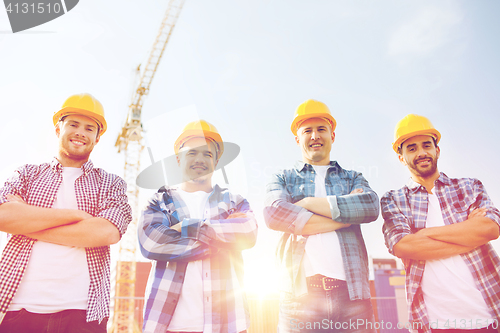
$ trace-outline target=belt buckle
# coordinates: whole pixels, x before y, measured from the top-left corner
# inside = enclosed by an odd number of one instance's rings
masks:
[[[333,286],[330,288],[327,287],[325,281],[326,278],[327,280],[327,277],[323,277],[322,280],[323,289],[326,291],[332,290],[336,287],[334,286]]]

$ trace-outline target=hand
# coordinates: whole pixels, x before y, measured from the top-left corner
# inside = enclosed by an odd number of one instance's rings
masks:
[[[80,216],[80,220],[84,220],[89,219],[95,217],[90,214],[82,210],[78,210]]]
[[[170,226],[170,228],[176,231],[181,232],[182,227],[182,223],[177,223],[177,224]]]
[[[483,207],[484,208],[479,208],[475,209],[469,213],[468,218],[469,219],[476,217],[485,217],[488,210],[487,208]]]
[[[303,208],[307,209],[307,202],[309,198],[310,197],[306,197],[302,199],[294,203],[294,204]]]
[[[6,197],[9,202],[13,202],[23,204],[27,204],[21,197],[20,195],[14,195],[8,194]]]
[[[226,219],[239,218],[247,218],[247,214],[239,212],[238,213],[234,213],[229,215]]]

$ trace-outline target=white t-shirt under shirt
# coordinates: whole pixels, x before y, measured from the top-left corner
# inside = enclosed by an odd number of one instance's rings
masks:
[[[305,247],[304,264],[305,273],[307,277],[319,274],[332,278],[342,280],[346,280],[345,272],[342,257],[340,244],[336,230],[329,232],[309,236]],[[326,174],[330,165],[322,166],[318,166],[312,165],[316,173],[315,180],[315,197],[327,197],[325,183]]]
[[[187,266],[185,276],[178,303],[175,310],[171,321],[168,327],[168,331],[203,331],[204,321],[203,292],[202,265],[202,260],[190,261]],[[190,217],[193,218],[203,219],[205,215],[205,209],[207,208],[209,193],[203,191],[191,192],[182,191],[179,187],[178,191],[182,199],[188,208]]]
[[[488,326],[488,323],[492,323],[492,318],[483,297],[477,287],[474,279],[470,270],[463,259],[459,254],[446,259],[426,260],[424,272],[421,285],[424,297],[425,304],[432,327],[442,329],[477,329]],[[428,194],[428,211],[426,223],[426,227],[436,227],[445,225],[442,215],[438,197],[434,194]],[[476,323],[480,325],[476,328]]]
[[[41,241],[37,241],[34,245],[25,273],[8,311],[16,311],[25,308],[28,312],[39,313],[53,313],[68,309],[87,309],[90,278],[85,248],[60,245]],[[81,168],[74,168],[64,167],[62,173],[63,180],[58,191],[57,196],[52,208],[61,209],[78,209],[74,184],[76,179],[81,176],[83,172]]]

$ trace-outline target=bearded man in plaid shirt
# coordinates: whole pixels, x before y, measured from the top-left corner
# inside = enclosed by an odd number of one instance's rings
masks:
[[[141,215],[138,232],[141,251],[146,258],[153,260],[153,268],[149,277],[143,331],[148,333],[183,332],[244,333],[249,326],[249,312],[243,288],[243,261],[241,251],[254,246],[257,234],[257,224],[248,202],[242,197],[211,183],[212,175],[224,150],[224,144],[215,127],[206,121],[189,122],[175,143],[174,148],[182,177],[182,182],[179,187],[162,187],[151,199]]]
[[[267,187],[264,215],[268,228],[283,232],[278,249],[282,272],[279,323],[278,332],[375,332],[368,279],[368,259],[360,225],[377,220],[379,212],[378,197],[361,173],[344,169],[335,161],[330,161],[330,151],[335,138],[336,122],[325,103],[314,100],[308,100],[297,107],[291,129],[302,154],[302,161],[296,163],[294,168],[284,170],[274,175]]]
[[[0,190],[0,230],[11,234],[3,253],[0,265],[0,332],[31,333],[43,332],[52,333],[105,332],[109,309],[110,264],[109,245],[119,241],[131,220],[131,211],[126,194],[126,183],[119,177],[94,166],[88,157],[106,129],[106,123],[101,103],[88,93],[68,97],[61,110],[54,113],[53,120],[59,145],[57,156],[51,162],[38,165],[25,165],[19,168]]]
[[[422,116],[409,114],[396,125],[393,148],[402,164],[408,167],[411,177],[407,185],[400,189],[387,192],[381,200],[382,214],[385,222],[383,228],[386,244],[392,254],[403,259],[406,269],[406,293],[412,332],[443,332],[448,333],[497,332],[500,315],[500,259],[488,242],[499,237],[500,212],[492,203],[482,183],[478,179],[466,178],[453,179],[438,171],[437,162],[440,155],[439,141],[441,136],[428,119]]]

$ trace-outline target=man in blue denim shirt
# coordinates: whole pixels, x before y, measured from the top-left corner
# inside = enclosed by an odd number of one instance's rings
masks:
[[[341,168],[336,161],[330,161],[331,146],[334,141],[336,122],[325,103],[309,99],[297,108],[291,128],[302,154],[302,162],[297,162],[294,168],[285,170],[273,176],[267,187],[264,215],[269,228],[283,232],[278,249],[282,272],[280,309],[279,332],[375,332],[368,279],[368,257],[359,224],[375,221],[379,213],[378,197],[361,173]]]

